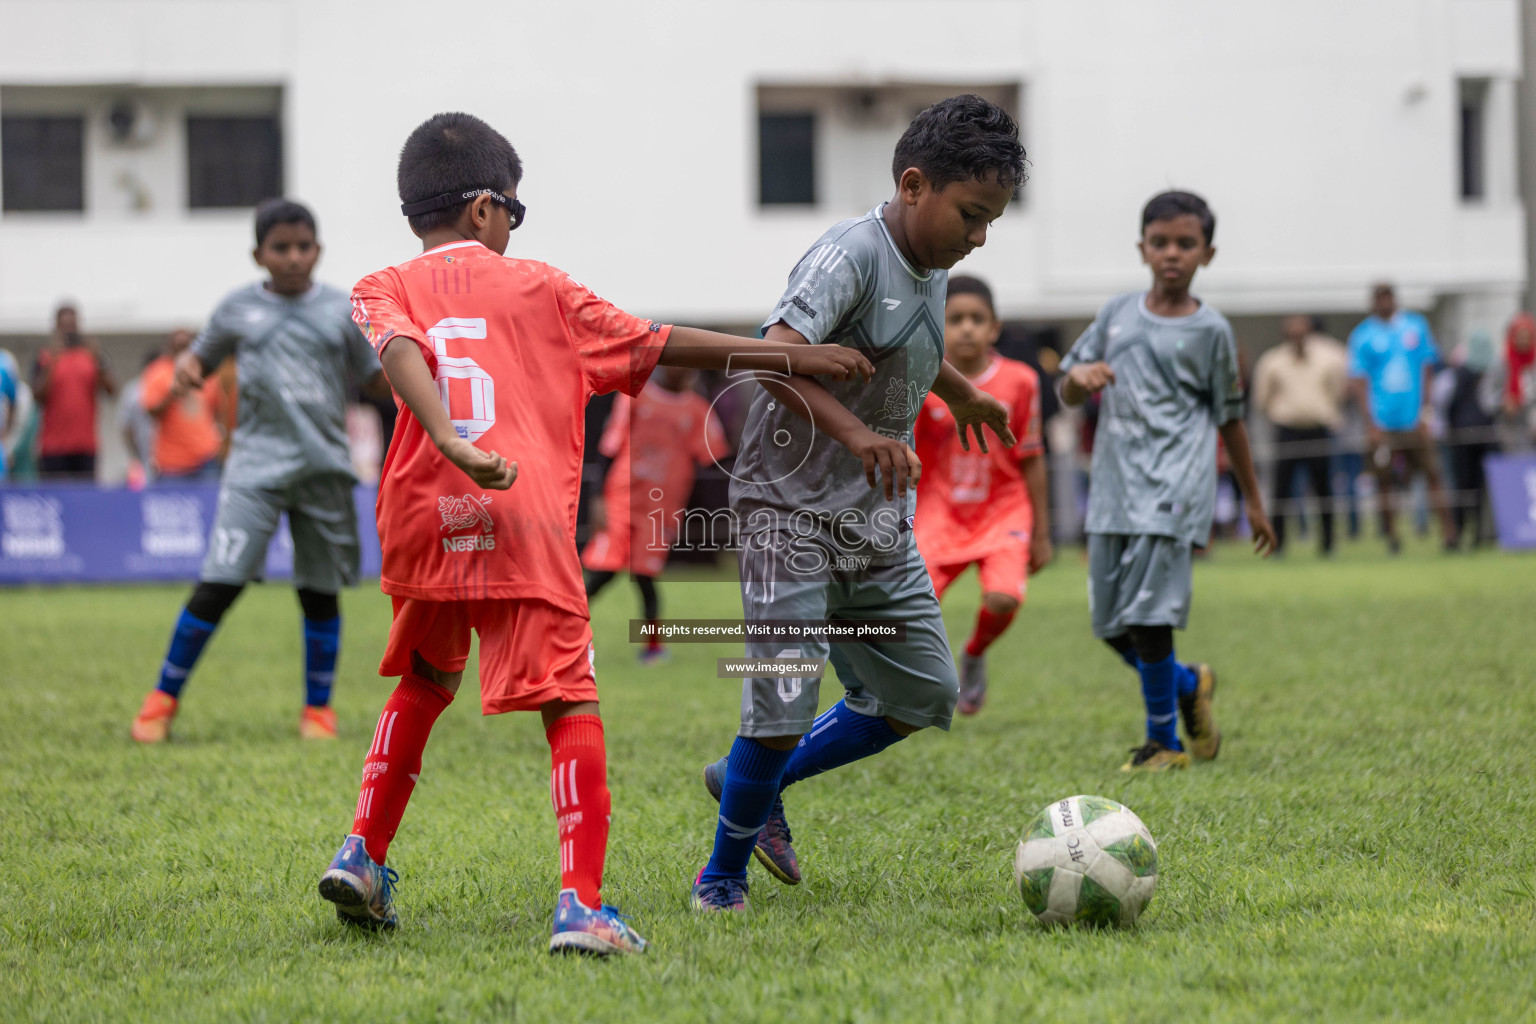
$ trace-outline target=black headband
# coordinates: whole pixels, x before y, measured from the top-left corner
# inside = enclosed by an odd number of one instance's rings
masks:
[[[457,205],[475,198],[483,194],[491,194],[505,206],[509,202],[499,189],[481,188],[468,190],[461,193],[446,193],[433,198],[402,204],[401,213],[407,216],[414,216]]]

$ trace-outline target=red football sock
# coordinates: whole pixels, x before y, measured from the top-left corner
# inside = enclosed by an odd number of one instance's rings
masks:
[[[422,753],[433,725],[440,714],[453,700],[453,694],[422,676],[412,673],[404,676],[384,706],[365,762],[352,833],[363,837],[370,857],[378,864],[384,864],[388,847],[396,832],[421,769]]]
[[[1013,620],[1017,613],[1017,609],[1001,615],[992,612],[983,605],[978,615],[975,630],[965,648],[966,653],[973,657],[978,657],[997,639]]]
[[[551,798],[557,818],[562,889],[574,889],[581,904],[594,909],[600,906],[600,891],[609,829],[611,798],[606,779],[606,759],[603,722],[597,715],[572,715],[556,720],[546,731],[552,754]]]

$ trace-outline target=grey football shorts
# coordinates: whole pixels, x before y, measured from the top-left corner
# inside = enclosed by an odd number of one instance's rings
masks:
[[[828,644],[825,640],[747,642],[746,658],[791,658],[829,660],[846,692],[843,701],[854,712],[870,716],[888,716],[912,726],[948,729],[958,696],[958,680],[938,602],[927,570],[913,543],[903,564],[844,573],[827,570],[813,575],[789,570],[782,549],[772,545],[755,548],[744,543],[739,555],[744,618],[749,622],[769,619],[820,620],[835,619],[902,622],[906,627],[905,642],[868,642]],[[820,679],[748,677],[743,683],[740,736],[765,737],[801,735],[809,731],[818,711]]]
[[[1192,596],[1192,555],[1190,543],[1170,537],[1153,535],[1088,534],[1088,591],[1093,634],[1100,639],[1122,636],[1130,626],[1169,626],[1179,629],[1186,628]]]
[[[280,513],[287,512],[293,544],[294,586],[329,594],[357,582],[360,559],[357,519],[353,496],[353,480],[340,474],[328,474],[299,481],[287,487],[272,489],[221,486],[215,520],[199,580],[240,585],[263,577],[269,542],[278,528]]]

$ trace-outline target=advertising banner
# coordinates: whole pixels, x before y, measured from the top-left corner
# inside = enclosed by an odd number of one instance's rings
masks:
[[[1488,456],[1484,463],[1500,545],[1507,549],[1536,549],[1536,454]]]
[[[88,486],[17,487],[0,489],[0,584],[165,581],[194,581],[198,576],[217,508],[217,486],[162,487],[138,491],[100,489]],[[382,565],[374,511],[375,490],[360,486],[354,490],[362,549],[362,575],[377,576]],[[268,549],[265,572],[268,580],[292,577],[292,541],[285,516]]]

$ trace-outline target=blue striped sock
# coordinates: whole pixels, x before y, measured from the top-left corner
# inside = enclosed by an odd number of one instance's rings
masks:
[[[712,854],[699,880],[703,882],[713,882],[728,878],[745,879],[748,864],[758,833],[766,821],[779,792],[780,778],[792,752],[774,750],[751,738],[737,737],[730,752],[727,772],[721,796],[716,835]]]
[[[805,735],[793,751],[780,783],[780,791],[794,783],[877,753],[903,738],[882,717],[859,714],[848,709],[842,700],[816,719],[810,732]]]
[[[1182,698],[1191,694],[1195,691],[1198,685],[1198,675],[1193,664],[1175,663],[1175,674],[1178,696]]]
[[[1139,667],[1146,710],[1147,737],[1173,750],[1183,750],[1177,735],[1177,681],[1176,676],[1177,662],[1172,654],[1156,663],[1141,662]]]
[[[341,616],[328,620],[304,619],[306,702],[309,706],[320,707],[329,705],[339,649]]]
[[[157,689],[174,698],[178,698],[191,671],[216,627],[216,623],[209,623],[193,615],[184,607],[174,628],[169,647],[163,663]]]

